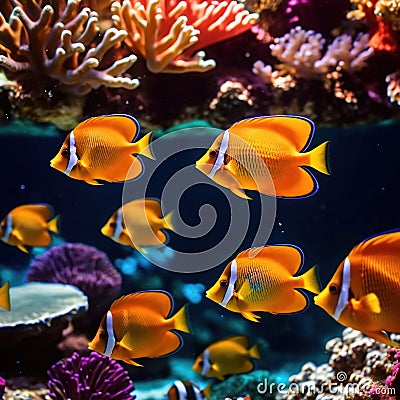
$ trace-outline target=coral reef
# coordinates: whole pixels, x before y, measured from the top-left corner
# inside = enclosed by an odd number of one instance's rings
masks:
[[[368,398],[375,392],[384,392],[382,386],[377,391],[376,384],[385,380],[387,376],[391,374],[393,369],[393,361],[388,355],[389,347],[363,335],[361,332],[347,328],[342,332],[342,338],[334,338],[327,342],[326,349],[330,354],[329,362],[318,366],[309,361],[302,368],[299,374],[291,376],[289,380],[290,385],[277,394],[277,400],[296,400],[319,400],[323,399],[338,400],[352,399],[357,400]]]
[[[79,400],[83,399],[100,400],[132,400],[136,397],[131,394],[134,389],[133,384],[128,375],[127,371],[115,361],[105,356],[93,352],[87,357],[82,357],[75,353],[69,358],[58,361],[48,372],[49,379],[48,384],[50,398],[56,400]]]
[[[94,247],[78,243],[66,243],[51,248],[42,255],[36,257],[32,262],[27,273],[27,280],[30,282],[44,282],[63,283],[75,286],[84,292],[88,298],[90,315],[85,317],[84,325],[89,327],[93,324],[95,330],[102,315],[106,312],[112,301],[119,296],[121,288],[122,279],[119,273],[113,266],[105,253]],[[91,334],[95,333],[89,329]]]
[[[11,312],[0,311],[0,345],[1,357],[0,370],[4,375],[28,373],[40,374],[43,368],[48,368],[48,364],[54,362],[59,356],[56,346],[62,338],[62,332],[69,322],[86,312],[88,306],[86,296],[78,289],[69,285],[49,283],[28,283],[28,284],[10,288]],[[36,363],[31,363],[34,358]]]
[[[214,68],[217,63],[213,60],[204,61],[205,53],[199,50],[217,42],[220,42],[249,30],[258,18],[258,14],[251,14],[245,9],[243,4],[236,1],[207,0],[177,1],[144,0],[138,1],[123,0],[122,4],[116,1],[113,5],[117,27],[127,31],[128,35],[125,41],[134,52],[142,55],[146,60],[146,65],[149,70],[156,73],[161,72],[177,73],[188,72],[204,72]]]
[[[373,0],[369,1],[363,0],[350,0],[354,7],[355,8],[347,13],[347,19],[364,20],[369,29],[370,36],[369,45],[376,50],[395,53],[399,49],[400,39],[400,3],[396,0]]]
[[[0,399],[3,399],[3,397],[5,389],[6,383],[5,379],[0,377]]]
[[[7,71],[7,75],[25,86],[31,84],[31,89],[50,78],[54,81],[51,87],[44,89],[51,98],[55,89],[76,95],[83,95],[102,85],[132,89],[136,88],[139,84],[138,80],[120,76],[137,60],[135,55],[119,58],[111,63],[106,58],[110,50],[114,50],[111,58],[116,56],[115,50],[126,37],[126,32],[112,28],[107,29],[101,36],[101,40],[96,42],[99,30],[98,21],[98,13],[84,6],[84,0],[54,0],[49,2],[40,1],[32,3],[6,1],[0,9],[0,29],[2,34],[0,40],[1,50],[0,65]],[[16,4],[13,8],[10,4]]]

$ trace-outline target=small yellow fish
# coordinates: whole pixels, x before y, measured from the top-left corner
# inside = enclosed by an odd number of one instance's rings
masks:
[[[0,239],[11,246],[17,246],[22,252],[29,253],[25,246],[39,246],[44,247],[51,244],[51,238],[50,231],[58,234],[58,223],[59,215],[52,219],[52,209],[49,205],[39,204],[29,204],[19,206],[10,211],[0,224]]]
[[[169,229],[173,231],[172,212],[163,217],[160,202],[152,199],[138,199],[125,204],[113,214],[101,230],[104,235],[123,245],[128,245],[143,253],[147,253],[146,247],[159,246],[166,243],[168,239],[167,235],[161,229]]]
[[[400,231],[396,232],[386,233],[367,239],[353,248],[349,254],[341,264],[324,290],[314,298],[315,304],[322,308],[342,325],[355,329],[374,339],[390,346],[400,348],[400,344],[391,340],[387,333],[400,333]]]
[[[10,303],[9,282],[7,281],[0,289],[0,307],[1,307],[9,311],[10,311]]]
[[[228,375],[232,375],[246,373],[251,371],[254,369],[254,365],[250,360],[250,358],[261,358],[257,344],[249,348],[248,340],[246,336],[237,336],[218,341],[210,345],[198,356],[193,365],[192,369],[206,377],[215,377],[222,381]]]
[[[302,167],[311,167],[325,174],[329,174],[326,157],[328,141],[309,152],[305,152],[312,138],[314,130],[314,125],[312,121],[304,117],[296,116],[267,116],[247,119],[237,122],[217,137],[206,154],[196,162],[196,168],[224,187],[228,188],[237,195],[247,199],[252,199],[245,194],[244,189],[257,191],[263,194],[281,197],[295,198],[309,196],[318,191],[318,183],[310,172]]]
[[[182,338],[175,330],[190,333],[186,313],[186,306],[182,307],[176,314],[170,317],[173,306],[173,299],[169,293],[162,291],[143,291],[124,296],[114,301],[109,310],[103,318],[94,339],[89,344],[89,349],[105,355],[116,360],[120,360],[135,366],[143,366],[134,361],[134,359],[146,357],[154,358],[172,354],[180,348],[183,342]]]
[[[304,293],[297,291],[297,289],[305,289],[318,294],[320,289],[316,272],[316,265],[301,276],[293,276],[301,269],[303,262],[303,252],[295,246],[280,245],[249,249],[239,253],[235,259],[229,263],[216,283],[206,293],[206,297],[219,304],[231,311],[241,313],[244,318],[257,322],[260,317],[252,312],[257,311],[263,311],[275,314],[299,312],[307,306],[307,300]]]
[[[140,126],[137,120],[130,115],[116,114],[90,118],[77,125],[73,131],[69,133],[57,155],[49,162],[52,167],[75,179],[82,180],[90,184],[96,185],[100,184],[98,180],[110,182],[121,182],[136,178],[142,173],[143,167],[141,161],[134,154],[139,154],[153,159],[149,145],[151,132],[137,142],[131,143],[138,135]]]

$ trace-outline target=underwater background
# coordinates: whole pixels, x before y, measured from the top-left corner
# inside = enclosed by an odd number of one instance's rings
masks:
[[[370,236],[400,228],[398,174],[400,81],[399,62],[400,5],[395,1],[295,1],[206,1],[207,5],[227,9],[217,24],[219,31],[205,30],[203,21],[196,24],[195,1],[185,0],[186,8],[192,10],[185,24],[194,26],[190,34],[199,37],[193,48],[175,38],[178,50],[164,64],[146,42],[136,43],[136,30],[123,19],[138,13],[151,28],[151,4],[161,8],[164,23],[176,2],[141,2],[147,11],[138,12],[134,2],[42,0],[34,3],[6,0],[0,7],[0,69],[3,74],[0,93],[1,114],[0,137],[2,155],[0,212],[2,220],[13,208],[25,204],[49,204],[60,219],[59,234],[53,234],[51,246],[28,247],[28,254],[6,243],[0,243],[0,286],[9,280],[11,289],[33,281],[57,282],[57,273],[51,278],[43,265],[79,264],[67,250],[57,250],[65,244],[79,244],[76,257],[107,257],[99,272],[81,269],[71,272],[69,285],[79,287],[88,298],[88,304],[79,306],[53,324],[51,320],[39,322],[39,327],[24,326],[23,315],[16,324],[6,321],[7,310],[0,309],[0,376],[4,378],[4,399],[165,399],[174,381],[188,379],[203,388],[211,382],[211,399],[239,398],[256,399],[345,399],[343,392],[310,394],[262,393],[258,385],[266,380],[287,383],[290,377],[302,371],[292,382],[319,380],[315,376],[343,371],[370,378],[374,385],[382,385],[393,370],[394,359],[386,358],[388,347],[345,328],[315,304],[307,291],[308,307],[299,313],[275,315],[263,312],[259,323],[252,322],[206,298],[204,292],[216,283],[226,265],[240,252],[254,246],[254,238],[262,220],[259,212],[264,195],[250,192],[254,200],[239,199],[249,207],[249,225],[236,225],[229,208],[236,195],[201,176],[194,166],[219,133],[240,120],[254,116],[297,115],[311,119],[316,125],[310,148],[329,140],[327,160],[331,175],[313,172],[319,188],[311,197],[272,199],[266,237],[256,245],[295,245],[304,252],[303,272],[316,264],[322,289],[326,286],[335,271],[354,246]],[[87,118],[113,114],[130,114],[140,123],[140,138],[153,131],[154,151],[158,140],[172,141],[171,153],[152,170],[145,189],[147,197],[161,199],[169,178],[188,167],[194,182],[178,194],[179,203],[166,202],[166,208],[190,226],[201,224],[203,204],[212,205],[217,219],[211,230],[194,239],[170,230],[166,246],[144,253],[111,240],[100,232],[114,211],[124,204],[126,184],[105,182],[99,187],[67,176],[49,165],[70,131]],[[144,290],[163,290],[173,295],[175,312],[186,303],[191,334],[182,333],[183,345],[176,353],[162,358],[142,358],[143,369],[120,362],[110,365],[86,346],[96,333],[104,314],[117,297]],[[205,377],[191,369],[196,359],[210,343],[244,334],[252,345],[257,344],[262,358],[252,360],[254,370],[245,375],[233,375],[225,381]],[[88,376],[102,369],[116,371],[110,382],[122,382],[113,395],[103,388],[81,398],[84,367],[75,373],[47,373],[57,362],[71,357],[91,357]],[[230,224],[244,236],[230,254],[222,254],[216,261],[205,259],[203,271],[192,271],[189,264],[183,273],[174,271],[174,248],[194,255],[223,241]],[[55,51],[57,31],[51,28],[59,20],[72,35],[72,43],[82,42],[83,48],[65,60]],[[89,58],[86,51],[97,48],[101,68],[80,69]],[[86,25],[99,24],[93,35],[74,35]],[[28,317],[41,318],[28,304],[34,302],[26,297]],[[63,34],[57,46],[68,50],[68,34]],[[158,30],[159,37],[172,29],[173,21]],[[145,172],[150,170],[153,161],[142,157]],[[369,351],[374,351],[376,365],[367,364]],[[57,290],[43,301],[56,304]],[[240,28],[227,29],[228,22],[239,21]],[[115,67],[115,61],[125,59],[125,68]],[[386,398],[370,392],[361,398]],[[184,149],[173,154],[174,140]],[[315,372],[318,365],[330,366],[330,372],[325,369]],[[105,55],[98,49],[107,42]],[[36,263],[38,279],[31,270]],[[43,21],[36,28],[31,22]],[[128,33],[118,36],[117,29]],[[65,386],[66,392],[54,389]]]

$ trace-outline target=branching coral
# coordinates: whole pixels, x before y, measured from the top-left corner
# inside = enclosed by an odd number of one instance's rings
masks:
[[[136,397],[131,394],[134,388],[133,384],[128,375],[127,371],[116,362],[108,357],[93,352],[87,357],[82,357],[75,353],[69,358],[60,361],[53,365],[48,372],[49,378],[48,385],[50,398],[54,400],[81,400],[85,399],[98,400],[132,400]]]
[[[8,4],[16,4],[6,21],[7,15],[2,12],[0,18],[0,66],[4,68],[11,77],[22,83],[28,84],[34,80],[36,85],[51,78],[57,82],[61,91],[79,95],[83,95],[103,85],[110,87],[121,87],[127,89],[135,89],[139,84],[138,80],[121,76],[137,59],[133,54],[110,63],[107,59],[108,54],[115,51],[128,34],[124,31],[111,27],[99,36],[98,14],[89,8],[83,6],[83,0],[57,0],[30,2],[19,0],[7,0]],[[2,10],[9,8],[3,5]]]
[[[114,20],[118,28],[126,30],[129,34],[125,41],[133,51],[141,54],[146,60],[147,68],[153,72],[161,72],[178,73],[195,71],[204,72],[214,68],[216,64],[214,60],[204,60],[205,54],[200,49],[240,34],[251,28],[258,18],[258,14],[251,14],[245,9],[243,4],[233,0],[228,1],[212,0],[185,0],[181,1],[175,0],[168,1],[160,0],[124,0],[121,5],[118,1],[113,4]]]
[[[306,31],[297,26],[281,38],[276,38],[270,46],[272,55],[281,62],[274,71],[272,65],[266,65],[260,60],[255,62],[253,66],[253,72],[263,78],[265,82],[276,88],[287,90],[294,88],[299,79],[311,79],[323,81],[325,88],[331,91],[335,97],[342,99],[349,103],[357,103],[357,99],[353,92],[342,87],[341,80],[342,73],[352,74],[366,66],[366,60],[373,54],[374,50],[368,46],[368,34],[359,33],[354,40],[350,35],[344,34],[338,36],[325,48],[325,40],[322,35],[311,30]]]
[[[278,71],[274,72],[270,66],[266,66],[260,61],[255,62],[253,72],[259,75],[264,76],[266,81],[272,83],[276,78],[290,74],[292,78],[325,79],[328,73],[338,69],[350,72],[357,71],[365,66],[365,62],[373,53],[373,49],[368,47],[368,35],[360,33],[354,40],[349,35],[345,34],[338,36],[334,40],[327,48],[324,55],[323,51],[326,41],[322,35],[311,30],[306,31],[297,26],[282,37],[274,39],[274,43],[270,45],[272,55],[282,62],[278,67]]]

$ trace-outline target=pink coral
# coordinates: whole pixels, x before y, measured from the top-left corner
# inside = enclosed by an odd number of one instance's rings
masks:
[[[238,35],[250,29],[258,18],[258,14],[252,14],[245,10],[244,5],[234,0],[229,1],[213,0],[168,0],[124,0],[121,5],[118,1],[113,4],[114,20],[118,28],[128,31],[128,36],[125,41],[133,51],[141,54],[146,60],[148,69],[153,72],[162,72],[179,73],[192,71],[203,72],[215,67],[215,60],[204,60],[205,54],[200,50],[210,45]]]

